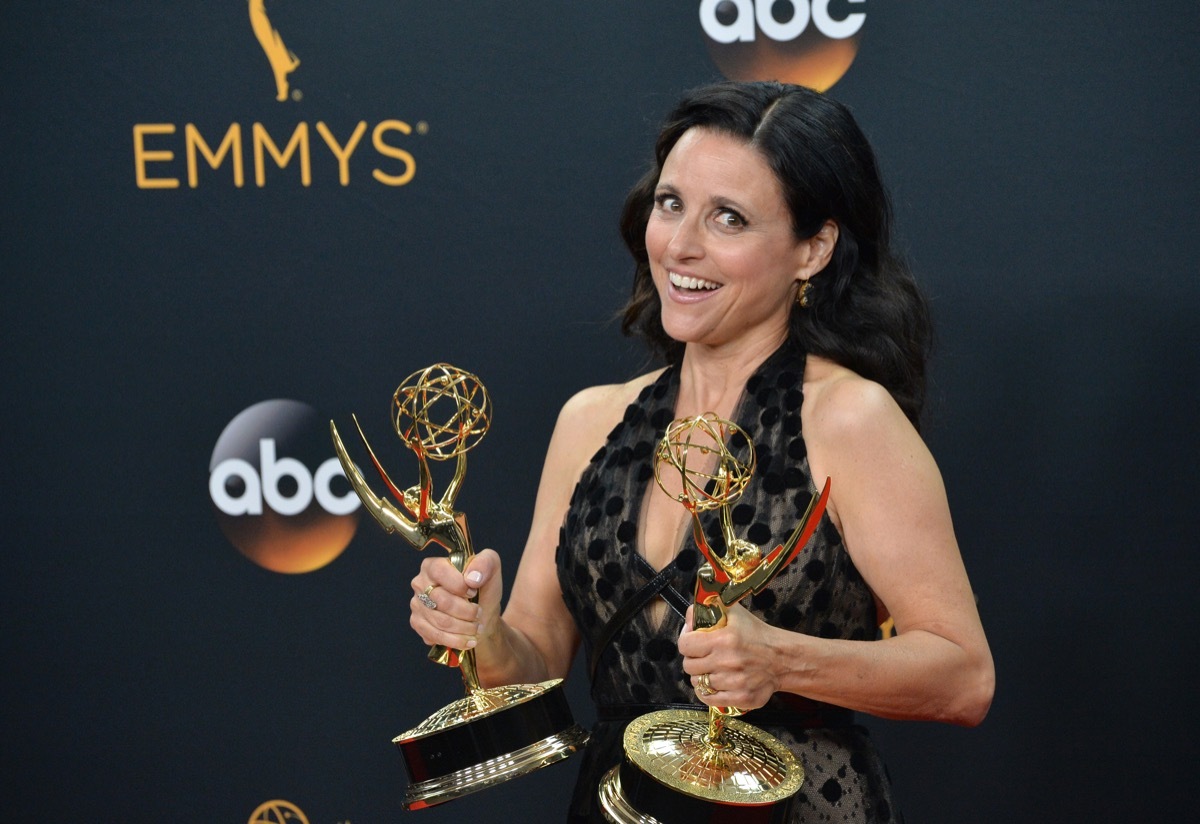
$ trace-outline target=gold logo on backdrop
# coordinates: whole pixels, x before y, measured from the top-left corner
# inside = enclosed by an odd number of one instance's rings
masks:
[[[265,802],[255,809],[248,820],[248,824],[311,824],[304,813],[295,805],[287,801],[278,799]]]
[[[285,176],[305,187],[312,186],[314,165],[336,172],[337,184],[345,188],[351,184],[351,157],[362,176],[364,163],[374,163],[366,176],[387,187],[404,187],[416,176],[416,161],[408,146],[410,136],[427,134],[430,126],[424,121],[411,122],[388,116],[373,123],[357,118],[335,122],[301,120],[293,126],[273,124],[270,128],[258,119],[249,123],[208,124],[160,122],[134,123],[132,130],[134,181],[138,189],[174,189],[229,184],[241,189],[250,180],[258,189],[267,186],[269,177]],[[289,77],[300,64],[267,14],[265,0],[248,0],[249,19],[254,33],[269,62],[274,77],[277,101],[301,100],[300,91],[290,86]]]
[[[276,101],[287,101],[289,89],[288,75],[300,65],[300,61],[293,52],[286,47],[278,30],[274,28],[266,12],[264,0],[249,0],[249,15],[253,31],[268,59],[273,73],[277,91]]]

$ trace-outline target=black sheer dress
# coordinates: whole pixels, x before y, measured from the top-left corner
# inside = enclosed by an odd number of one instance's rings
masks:
[[[582,758],[570,814],[572,822],[603,822],[595,791],[604,773],[622,759],[622,734],[629,719],[673,703],[699,706],[676,646],[701,559],[690,533],[679,555],[661,571],[653,569],[635,548],[639,512],[648,483],[653,483],[653,451],[674,414],[679,371],[672,367],[642,391],[585,470],[572,496],[557,550],[557,569],[563,596],[584,641],[598,721]],[[884,766],[864,728],[855,724],[850,710],[778,692],[766,706],[743,719],[774,734],[794,751],[807,774],[798,794],[794,822],[900,822]],[[758,470],[731,513],[737,534],[762,547],[783,540],[797,525],[814,490],[801,429],[803,354],[785,343],[748,381],[734,420],[756,445]],[[769,624],[815,636],[859,640],[875,639],[877,630],[874,599],[844,548],[839,533],[826,516],[809,545],[763,592],[741,603]],[[701,519],[714,546],[722,547],[718,515],[710,512]],[[670,607],[660,624],[653,625],[648,606],[661,596]]]

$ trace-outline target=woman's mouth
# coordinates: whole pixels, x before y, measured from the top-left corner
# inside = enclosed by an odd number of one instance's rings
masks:
[[[671,284],[678,289],[693,291],[711,291],[720,288],[721,284],[694,277],[681,275],[675,272],[668,272],[668,278]]]

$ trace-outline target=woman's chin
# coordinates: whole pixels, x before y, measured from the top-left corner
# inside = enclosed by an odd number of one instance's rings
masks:
[[[687,344],[704,343],[710,335],[711,330],[700,328],[696,324],[683,322],[668,317],[665,312],[662,321],[663,329],[670,338],[680,343]]]

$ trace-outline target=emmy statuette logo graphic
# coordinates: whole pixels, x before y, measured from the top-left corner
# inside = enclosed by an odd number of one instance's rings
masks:
[[[268,59],[274,78],[277,91],[276,100],[282,102],[288,100],[289,86],[288,76],[299,66],[300,62],[296,55],[287,48],[279,32],[273,27],[266,10],[264,0],[248,0],[250,22],[255,35]]]
[[[309,820],[303,811],[295,805],[285,800],[275,799],[260,804],[251,815],[247,824],[310,824]]]
[[[429,133],[429,124],[385,117],[373,123],[363,119],[341,117],[331,122],[301,120],[294,125],[264,124],[260,119],[214,127],[211,123],[140,122],[132,125],[134,181],[139,190],[173,190],[228,185],[243,189],[251,176],[255,187],[265,188],[269,180],[307,188],[316,183],[336,181],[342,188],[366,177],[386,187],[402,187],[414,180],[417,162],[408,147],[412,137]],[[268,14],[266,0],[247,0],[250,27],[257,42],[256,54],[265,55],[274,83],[276,101],[299,103],[304,97],[291,80],[301,61]],[[243,27],[242,37],[252,49],[254,42]],[[362,163],[373,163],[366,175]],[[352,177],[352,163],[359,170]],[[315,48],[311,39],[307,48]]]
[[[859,10],[866,0],[704,0],[700,0],[699,17],[710,55],[722,74],[732,80],[775,80],[803,85],[824,92],[841,79],[856,57],[867,12]]]
[[[260,804],[252,813],[246,824],[310,824],[310,820],[303,810],[297,805],[282,799],[273,799]],[[338,819],[335,824],[353,824],[347,819]]]

